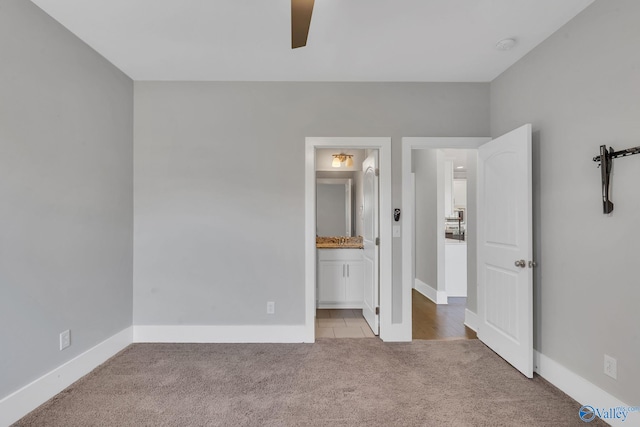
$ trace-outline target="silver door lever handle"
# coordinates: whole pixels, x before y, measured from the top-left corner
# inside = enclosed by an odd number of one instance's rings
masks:
[[[524,268],[526,267],[526,263],[525,260],[516,260],[515,262],[515,266],[517,267]]]

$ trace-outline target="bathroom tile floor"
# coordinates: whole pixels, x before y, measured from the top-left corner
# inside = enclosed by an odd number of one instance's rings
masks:
[[[317,309],[316,314],[316,338],[371,338],[375,337],[364,318],[360,309]]]

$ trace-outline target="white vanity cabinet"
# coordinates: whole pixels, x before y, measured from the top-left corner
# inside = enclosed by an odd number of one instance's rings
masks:
[[[318,249],[317,276],[317,308],[324,308],[362,309],[364,294],[364,280],[363,249]]]

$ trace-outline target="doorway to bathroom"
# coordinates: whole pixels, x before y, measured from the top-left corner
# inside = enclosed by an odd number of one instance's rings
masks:
[[[316,149],[316,242],[317,254],[316,273],[316,338],[364,338],[379,335],[379,326],[375,309],[378,305],[378,253],[374,238],[378,237],[378,183],[377,168],[378,150],[337,147],[329,149]]]
[[[305,257],[306,261],[306,326],[309,336],[362,337],[379,335],[385,340],[385,326],[391,319],[391,222],[380,221],[380,212],[384,209],[390,211],[391,192],[390,177],[390,138],[307,138],[306,147],[305,217],[306,221]],[[384,315],[386,309],[388,318]]]

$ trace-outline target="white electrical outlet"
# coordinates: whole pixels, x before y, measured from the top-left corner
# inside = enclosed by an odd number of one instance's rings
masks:
[[[60,346],[60,350],[62,350],[70,346],[71,342],[70,341],[70,330],[67,330],[60,333],[59,340]]]
[[[617,379],[617,360],[609,355],[605,354],[604,357],[604,374],[605,374],[613,378],[613,379]]]
[[[275,302],[267,302],[267,314],[275,314]]]

